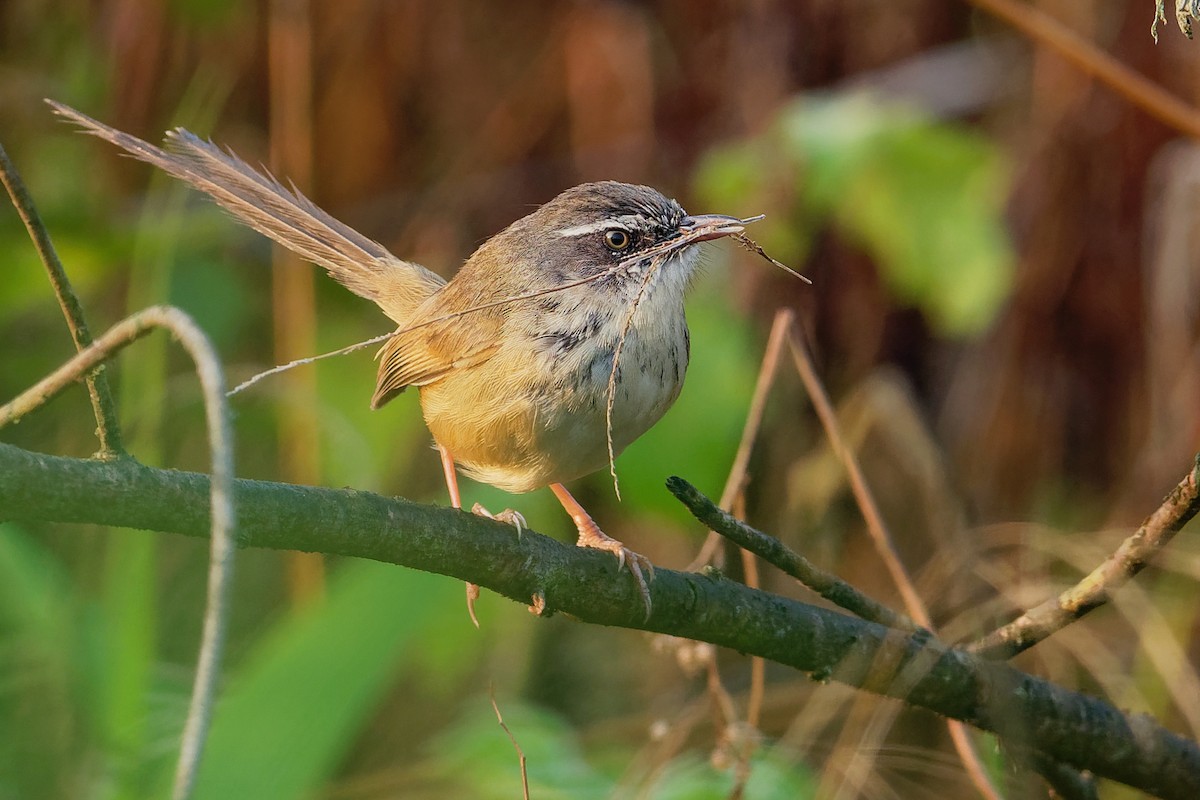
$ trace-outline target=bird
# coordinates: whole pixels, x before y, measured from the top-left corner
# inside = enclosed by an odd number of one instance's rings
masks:
[[[254,168],[230,152],[179,127],[168,131],[162,149],[59,103],[47,100],[58,115],[205,193],[235,219],[321,267],[352,292],[372,302],[398,326],[378,354],[377,383],[369,405],[376,410],[409,388],[418,390],[424,419],[438,450],[452,506],[462,508],[458,472],[516,495],[548,486],[576,525],[578,546],[609,551],[634,575],[648,617],[652,609],[647,577],[654,578],[651,562],[605,533],[564,484],[603,468],[661,418],[680,395],[690,357],[690,340],[683,300],[698,267],[701,243],[743,233],[745,220],[720,214],[689,215],[677,201],[648,186],[612,181],[589,182],[569,188],[480,244],[449,281],[429,269],[391,254],[385,247],[332,217],[295,189]],[[477,504],[473,511],[523,527],[523,517],[508,509],[495,516]],[[467,583],[467,605],[474,623],[478,586]]]

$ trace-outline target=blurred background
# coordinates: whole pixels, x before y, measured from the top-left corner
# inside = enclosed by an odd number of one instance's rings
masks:
[[[150,141],[180,124],[291,180],[326,210],[400,255],[448,275],[488,236],[573,183],[608,178],[652,184],[694,212],[768,216],[749,231],[771,254],[813,278],[810,288],[729,243],[711,245],[689,309],[694,358],[676,409],[618,460],[623,502],[601,474],[572,487],[606,530],[663,567],[684,568],[706,534],[662,487],[673,473],[718,496],[735,453],[774,310],[792,307],[903,557],[947,641],[968,640],[1090,572],[1188,470],[1200,445],[1200,285],[1196,235],[1200,151],[1182,134],[1004,22],[961,0],[684,2],[513,2],[10,0],[0,5],[0,138],[34,195],[96,333],[140,307],[170,301],[191,313],[217,344],[232,379],[388,331],[384,316],[307,265],[295,263],[182,187],[57,122],[41,99],[49,96]],[[228,665],[197,796],[270,798],[519,797],[518,761],[488,702],[489,685],[525,754],[535,797],[729,798],[750,767],[744,797],[925,797],[932,782],[948,797],[976,796],[936,717],[769,665],[756,732],[744,725],[753,668],[743,657],[555,618],[543,621],[485,591],[477,632],[463,609],[461,583],[384,564],[244,550],[238,565]],[[185,710],[204,602],[205,543],[132,530],[0,524],[0,798],[140,798],[164,794]],[[370,413],[375,365],[366,350],[270,379],[234,400],[239,475],[354,488],[447,504],[439,468],[413,393]],[[1117,601],[1016,660],[1019,666],[1151,715],[1192,738],[1200,732],[1200,550],[1191,527]],[[768,402],[742,505],[748,519],[896,608],[900,604],[793,369],[785,360]],[[208,460],[197,382],[180,351],[156,335],[125,351],[111,371],[129,451],[147,464],[206,471]],[[1151,40],[1152,0],[1036,0],[1015,6],[1022,19],[1048,18],[1191,105],[1200,90],[1200,48],[1169,25]],[[34,251],[14,212],[0,211],[0,399],[11,398],[69,356],[73,347]],[[43,452],[87,457],[97,448],[87,395],[80,389],[0,433],[2,441]],[[516,498],[466,481],[464,501],[521,509],[535,530],[573,539],[571,524],[546,491]],[[1046,793],[982,736],[976,747],[1009,797]],[[764,588],[811,599],[789,580],[762,569]],[[729,709],[705,686],[718,669]]]

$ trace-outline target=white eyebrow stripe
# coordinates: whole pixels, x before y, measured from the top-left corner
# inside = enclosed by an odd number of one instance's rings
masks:
[[[560,229],[554,232],[556,236],[564,238],[577,237],[613,229],[620,229],[630,233],[642,229],[642,217],[638,215],[625,215],[620,217],[603,219],[592,223]]]

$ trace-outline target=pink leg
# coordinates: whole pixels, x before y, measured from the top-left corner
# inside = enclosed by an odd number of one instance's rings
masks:
[[[452,506],[457,509],[462,509],[461,496],[459,490],[454,460],[452,454],[445,448],[439,444],[437,445]],[[474,607],[480,593],[479,586],[468,582],[466,586],[466,594],[468,613],[475,627],[479,628],[479,624]]]
[[[454,460],[452,454],[445,448],[440,445],[437,445],[440,456],[445,478],[453,508],[462,509],[461,498],[457,481],[457,477]]]
[[[563,485],[556,483],[549,486],[561,504],[574,521],[579,532],[577,546],[605,550],[616,555],[621,567],[627,566],[636,579],[644,601],[648,618],[651,610],[651,601],[647,583],[643,574],[643,569],[653,578],[653,566],[645,557],[630,550],[620,542],[606,535],[582,506],[573,497]]]

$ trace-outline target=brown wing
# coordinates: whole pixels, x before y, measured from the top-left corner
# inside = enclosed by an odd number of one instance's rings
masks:
[[[408,387],[426,385],[439,379],[452,370],[468,368],[483,363],[493,356],[499,348],[500,336],[505,316],[492,308],[412,329],[394,337],[380,350],[377,386],[370,407],[377,409]],[[432,311],[425,318],[438,318],[438,314]]]

